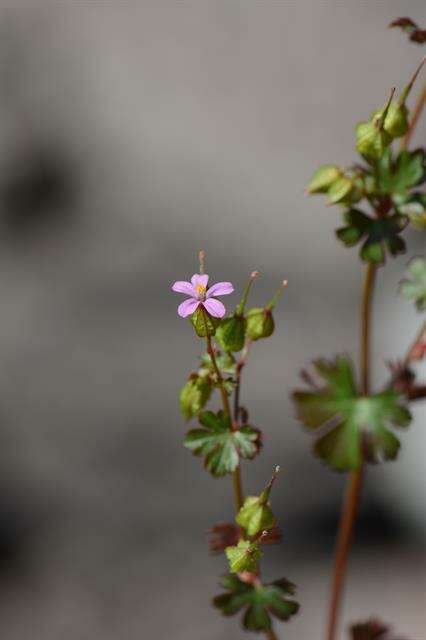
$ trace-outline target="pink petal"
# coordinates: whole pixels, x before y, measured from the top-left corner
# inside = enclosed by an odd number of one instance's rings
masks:
[[[198,307],[200,303],[200,301],[193,298],[189,298],[180,304],[178,308],[178,315],[184,318],[192,314]]]
[[[177,281],[173,284],[172,289],[175,292],[182,293],[189,296],[194,297],[196,297],[196,292],[194,288],[190,282],[182,281]]]
[[[208,283],[209,277],[207,274],[194,274],[191,279],[191,282],[194,288],[198,285],[200,285],[206,288]]]
[[[234,290],[232,283],[228,282],[220,282],[213,285],[207,290],[206,294],[206,298],[213,296],[217,296],[231,294]]]
[[[202,303],[205,308],[210,315],[217,318],[221,318],[225,315],[226,311],[225,307],[222,302],[213,298],[209,298]]]

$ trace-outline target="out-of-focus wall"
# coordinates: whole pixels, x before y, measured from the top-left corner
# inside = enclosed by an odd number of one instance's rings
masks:
[[[242,472],[249,491],[257,491],[277,462],[284,468],[274,496],[285,534],[281,549],[272,549],[265,570],[274,577],[282,573],[299,584],[303,613],[284,631],[295,640],[317,637],[324,620],[334,528],[344,480],[328,471],[309,455],[309,438],[296,423],[288,395],[297,382],[299,368],[314,356],[344,351],[357,356],[357,309],[362,272],[355,250],[347,251],[333,239],[339,216],[319,199],[306,199],[303,188],[318,165],[328,161],[350,163],[354,156],[354,124],[385,100],[392,85],[402,88],[420,60],[422,50],[385,26],[402,13],[426,22],[423,0],[359,2],[324,0],[161,2],[50,2],[1,0],[0,9],[0,561],[0,635],[11,640],[71,638],[209,640],[243,637],[235,623],[210,611],[209,601],[225,563],[207,556],[204,532],[215,521],[233,517],[229,481],[209,479],[180,443],[186,428],[178,412],[177,395],[201,348],[186,323],[176,317],[177,297],[169,292],[171,282],[194,273],[198,249],[206,249],[208,272],[217,280],[230,279],[240,288],[254,267],[262,272],[252,299],[263,303],[285,276],[290,284],[277,313],[277,335],[258,347],[246,375],[243,396],[253,419],[267,434],[262,455]],[[425,410],[418,406],[398,462],[368,471],[359,535],[350,570],[346,611],[348,621],[379,614],[413,640],[424,640],[424,500]],[[387,377],[384,361],[399,356],[410,342],[420,319],[395,293],[407,259],[402,256],[379,274],[374,322],[374,382],[378,385]],[[412,254],[425,251],[422,235],[407,232]],[[424,140],[425,124],[418,127],[417,140]]]

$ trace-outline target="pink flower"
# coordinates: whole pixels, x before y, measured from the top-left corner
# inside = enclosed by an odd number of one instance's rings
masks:
[[[178,306],[178,314],[184,318],[194,313],[200,305],[212,316],[218,318],[222,318],[226,312],[225,306],[218,300],[214,296],[226,295],[232,293],[234,289],[233,285],[229,282],[220,282],[213,285],[208,289],[207,288],[209,277],[207,274],[194,274],[191,279],[191,282],[182,281],[178,281],[173,284],[172,291],[185,294],[191,296]]]

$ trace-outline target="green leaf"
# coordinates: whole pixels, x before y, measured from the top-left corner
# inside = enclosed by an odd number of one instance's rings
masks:
[[[327,164],[319,168],[312,177],[307,188],[309,194],[326,193],[332,185],[341,175],[341,171],[337,165]]]
[[[274,331],[275,325],[271,310],[267,308],[252,308],[247,313],[247,322],[246,329],[248,337],[253,341],[255,341],[264,338],[270,337]]]
[[[225,549],[225,551],[229,564],[231,573],[239,573],[245,571],[253,573],[257,572],[257,562],[263,554],[259,549],[257,543],[244,540],[240,540],[236,546],[230,546]]]
[[[220,319],[214,317],[209,315],[204,309],[201,304],[191,316],[190,315],[190,320],[198,336],[201,337],[211,336],[215,335],[216,329],[220,323]]]
[[[220,411],[216,414],[210,411],[205,411],[198,418],[203,427],[190,430],[187,434],[183,445],[196,455],[205,457],[205,466],[213,475],[218,477],[234,471],[239,466],[240,458],[251,459],[258,453],[261,445],[260,431],[248,425],[241,426],[236,430],[232,429],[231,418]]]
[[[421,149],[412,152],[404,150],[400,152],[395,162],[392,158],[392,153],[391,148],[387,149],[377,166],[377,175],[379,192],[383,195],[389,195],[397,203],[403,203],[409,196],[409,189],[423,182],[425,178],[425,151]]]
[[[201,409],[205,406],[209,399],[212,391],[212,385],[210,379],[205,376],[198,376],[193,377],[185,384],[180,393],[180,407],[182,415],[187,419],[190,419],[198,414]]]
[[[235,314],[232,316],[222,320],[216,332],[216,339],[222,349],[226,352],[238,352],[244,347],[246,327],[246,319],[241,315]]]
[[[353,208],[344,213],[344,219],[347,225],[336,230],[336,235],[346,246],[351,247],[357,244],[360,240],[364,240],[360,251],[360,255],[363,261],[378,264],[384,263],[385,259],[386,249],[390,254],[394,256],[400,253],[404,253],[406,249],[405,242],[398,236],[403,230],[408,222],[408,218],[398,213],[381,218],[372,218],[361,211]]]
[[[236,370],[236,362],[234,356],[230,353],[226,353],[216,352],[216,363],[220,371],[223,376],[229,375],[231,376],[235,376]],[[201,357],[202,367],[202,371],[208,371],[210,375],[215,373],[215,372],[210,355],[206,353]]]
[[[387,427],[389,425],[404,427],[408,425],[411,419],[409,411],[400,404],[400,396],[391,389],[369,396],[361,396],[357,392],[352,365],[345,357],[338,357],[333,361],[318,359],[313,364],[313,375],[306,374],[305,378],[312,389],[305,391],[296,391],[293,395],[299,420],[311,430],[325,429],[326,433],[318,438],[315,445],[315,453],[329,466],[339,471],[359,468],[365,461],[373,463],[396,458],[401,443]]]
[[[409,277],[401,282],[400,289],[401,293],[406,299],[414,302],[419,311],[426,311],[426,258],[422,257],[415,257],[409,262],[407,270]]]
[[[295,589],[293,584],[284,579],[278,580],[272,583],[263,585],[257,578],[247,583],[235,575],[231,574],[222,578],[221,583],[226,592],[214,598],[213,603],[224,615],[231,616],[243,610],[243,626],[250,631],[266,631],[272,628],[272,616],[282,621],[286,621],[298,612],[299,606],[294,600],[288,598],[294,595]]]

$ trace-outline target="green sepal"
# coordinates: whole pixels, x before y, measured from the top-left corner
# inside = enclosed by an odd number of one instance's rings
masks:
[[[383,129],[394,139],[404,136],[408,130],[409,126],[408,118],[409,114],[408,110],[404,103],[399,99],[398,99],[391,102],[385,119],[383,125]],[[373,112],[372,117],[381,117],[383,114],[383,110],[378,110]]]
[[[179,396],[180,408],[182,415],[188,420],[197,415],[201,411],[208,401],[211,395],[212,389],[212,384],[210,378],[206,376],[201,376],[196,374],[189,379],[182,389]]]
[[[232,472],[238,467],[241,458],[246,459],[251,459],[259,452],[261,445],[261,436],[260,431],[246,424],[233,431],[231,418],[221,411],[215,414],[211,410],[199,414],[199,421],[202,427],[190,430],[185,437],[184,446],[195,455],[204,457],[204,466],[212,475],[219,477]]]
[[[354,188],[354,183],[352,179],[342,174],[338,179],[336,179],[330,187],[328,191],[328,204],[335,204],[347,201],[350,197]]]
[[[353,208],[344,213],[344,220],[347,225],[336,230],[336,235],[346,246],[351,247],[355,245],[362,239],[365,239],[360,251],[360,255],[363,261],[378,264],[383,264],[385,260],[385,249],[393,256],[405,252],[406,248],[405,242],[399,235],[408,223],[408,217],[397,213],[380,218],[372,218],[361,211]]]
[[[272,512],[270,502],[262,496],[247,496],[243,504],[236,517],[236,521],[245,531],[248,536],[255,536],[259,533],[275,526],[276,520]]]
[[[231,616],[243,611],[243,625],[246,630],[257,632],[270,630],[272,626],[272,616],[282,621],[286,621],[298,612],[300,606],[291,598],[295,593],[295,586],[284,578],[269,584],[261,584],[259,580],[255,579],[250,582],[243,581],[236,574],[230,574],[222,577],[220,584],[227,591],[217,596],[213,600],[214,606],[226,616]]]
[[[326,193],[337,179],[343,174],[337,165],[327,164],[321,166],[313,175],[308,185],[307,190],[309,194]]]
[[[247,336],[253,341],[255,341],[264,338],[270,337],[274,331],[275,325],[271,310],[267,308],[251,308],[247,313],[247,323],[246,328]]]
[[[190,316],[190,320],[196,332],[197,336],[201,337],[214,336],[216,332],[216,330],[220,323],[220,319],[214,317],[208,314],[201,305],[196,309],[196,311]]]
[[[245,571],[252,573],[257,572],[257,565],[258,561],[263,555],[259,548],[257,543],[246,540],[240,540],[236,546],[230,546],[225,549],[225,551],[228,561],[231,573],[239,573]]]
[[[371,162],[376,162],[381,158],[386,148],[392,143],[392,138],[387,131],[386,131],[377,124],[381,117],[376,117],[372,121],[359,123],[356,128],[356,134],[357,142],[356,147],[358,152],[367,160]]]
[[[414,257],[409,263],[407,268],[408,274],[408,278],[403,280],[400,285],[400,290],[402,294],[406,299],[414,302],[418,311],[426,311],[426,258],[422,257]]]
[[[226,352],[237,352],[244,348],[246,328],[246,319],[241,315],[235,313],[230,317],[222,320],[216,332],[216,339],[222,349]]]
[[[388,390],[368,396],[360,396],[357,391],[352,364],[345,358],[341,356],[332,361],[320,359],[313,362],[313,375],[305,373],[304,378],[312,388],[307,391],[295,391],[293,396],[299,420],[308,428],[314,431],[326,429],[326,433],[317,439],[314,449],[317,456],[328,465],[338,471],[346,471],[352,469],[359,469],[364,462],[375,463],[396,458],[400,445],[399,441],[387,427],[391,424],[398,427],[406,427],[410,422],[411,416],[407,408],[401,404],[402,399],[394,390]]]

